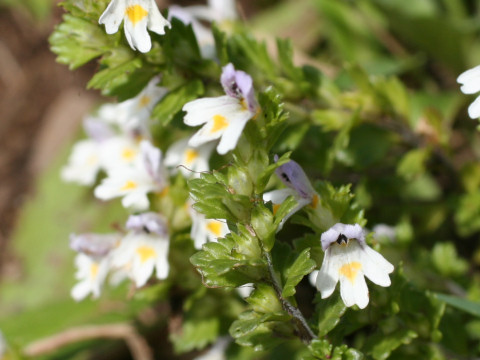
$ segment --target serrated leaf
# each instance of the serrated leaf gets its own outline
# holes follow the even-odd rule
[[[255,290],[251,294],[246,300],[252,307],[253,310],[258,313],[265,313],[263,314],[274,312],[282,312],[282,306],[276,294],[274,289],[269,285],[262,283],[257,283]]]
[[[266,275],[266,264],[260,257],[261,252],[256,238],[247,235],[240,225],[239,230],[239,234],[232,233],[214,243],[208,243],[203,246],[203,250],[196,253],[190,259],[191,262],[202,276],[202,280],[205,285],[209,287],[237,287],[248,283],[255,282]]]
[[[183,106],[187,103],[197,98],[204,93],[203,83],[199,80],[193,80],[171,91],[153,108],[152,115],[152,119],[162,126],[165,126],[170,123],[176,114],[181,111]]]
[[[295,286],[302,280],[304,276],[312,272],[317,265],[315,261],[310,258],[310,249],[308,248],[301,252],[291,266],[290,266],[284,271],[285,281],[286,279],[282,293],[282,297],[288,297],[293,296],[296,292]]]
[[[63,64],[68,65],[71,70],[75,69],[83,65],[89,61],[104,54],[109,48],[109,41],[104,32],[97,24],[93,24],[89,21],[66,14],[62,23],[57,27],[49,38],[49,42],[51,46],[51,50],[58,56],[57,61]]]
[[[90,88],[101,90],[102,94],[109,96],[116,95],[119,88],[123,86],[127,83],[137,70],[142,68],[143,64],[142,60],[139,58],[133,58],[113,67],[106,68],[96,73],[92,78],[87,85],[87,88],[92,89]]]
[[[320,295],[317,295],[316,300],[316,312],[318,315],[318,336],[322,337],[326,335],[333,329],[337,326],[346,310],[346,306],[337,291],[329,297],[325,299],[321,299]]]
[[[414,331],[409,329],[398,329],[390,334],[379,333],[375,335],[370,337],[365,347],[367,348],[369,353],[373,359],[378,360],[383,360],[387,359],[393,350],[404,344],[408,344],[419,335]]]

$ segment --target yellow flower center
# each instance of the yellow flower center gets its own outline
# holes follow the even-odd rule
[[[133,160],[136,155],[136,151],[133,149],[128,147],[123,149],[121,155],[122,159],[129,162]]]
[[[199,154],[198,152],[192,149],[187,149],[185,152],[185,160],[187,164],[191,164],[197,157],[198,159]]]
[[[146,16],[148,15],[148,11],[144,9],[141,5],[136,4],[128,7],[127,8],[125,12],[126,16],[128,16],[128,17],[130,21],[134,26]]]
[[[211,133],[214,133],[222,130],[228,127],[229,124],[227,120],[224,116],[220,115],[216,114],[218,115],[214,115],[213,120],[213,125],[211,131]]]
[[[221,236],[222,225],[220,222],[216,221],[212,221],[207,224],[207,229],[216,236],[218,237]]]
[[[137,188],[138,186],[139,185],[135,182],[131,180],[129,180],[123,185],[120,190],[123,191],[133,190]]]
[[[347,278],[352,284],[354,283],[359,271],[362,267],[361,263],[357,262],[352,262],[342,266],[339,270],[339,273]]]
[[[148,246],[141,246],[136,249],[136,253],[140,256],[140,261],[142,264],[144,263],[148,260],[157,256],[156,252],[152,247]]]
[[[318,205],[319,199],[319,197],[316,193],[313,197],[311,202],[310,205],[313,209],[316,209]]]
[[[139,99],[139,103],[138,107],[141,108],[143,108],[149,105],[151,101],[151,98],[149,96],[145,95]]]
[[[90,276],[92,279],[96,278],[96,277],[98,273],[99,267],[97,263],[92,263],[90,266]]]

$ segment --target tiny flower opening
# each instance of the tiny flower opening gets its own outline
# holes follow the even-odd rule
[[[337,223],[332,227],[321,235],[321,239],[322,247],[325,253],[321,269],[318,273],[316,280],[316,287],[321,293],[321,298],[327,298],[334,292],[337,282],[340,282],[340,294],[346,306],[351,306],[356,305],[362,309],[368,305],[369,299],[369,295],[365,277],[369,278],[373,283],[385,287],[391,285],[389,275],[394,269],[393,265],[388,262],[382,255],[372,249],[366,244],[364,231],[359,224],[352,225]]]

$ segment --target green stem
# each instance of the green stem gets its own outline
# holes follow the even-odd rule
[[[310,328],[306,320],[300,310],[289,302],[289,301],[282,296],[282,288],[278,280],[274,269],[270,252],[264,250],[264,254],[266,258],[270,276],[270,279],[274,289],[281,303],[283,308],[286,312],[292,316],[294,324],[295,324],[300,338],[304,343],[308,344],[317,337]]]

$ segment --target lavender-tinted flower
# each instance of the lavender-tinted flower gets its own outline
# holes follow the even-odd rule
[[[154,212],[148,212],[137,215],[132,215],[127,219],[126,227],[131,230],[138,232],[144,232],[156,234],[162,237],[166,237],[168,234],[168,230],[166,222],[163,217],[158,214]]]
[[[230,63],[222,68],[221,83],[226,94],[229,96],[236,98],[241,101],[245,101],[245,104],[249,111],[255,114],[257,112],[258,106],[255,97],[252,78],[246,73],[240,70],[235,70],[234,66]]]
[[[101,257],[105,256],[113,249],[118,245],[120,239],[117,235],[111,234],[101,234],[88,233],[79,235],[73,234],[70,235],[70,246],[74,251],[85,254],[91,256],[97,257]]]
[[[144,163],[145,163],[145,167],[148,173],[151,177],[159,186],[163,187],[166,182],[164,177],[164,173],[162,165],[162,155],[161,150],[152,145],[149,141],[144,140],[140,144],[140,148]]]
[[[315,195],[315,191],[312,186],[308,178],[305,173],[301,167],[296,161],[290,160],[290,161],[282,165],[275,170],[277,175],[285,185],[294,190],[303,198],[307,199],[311,199]],[[278,156],[274,159],[277,160]]]
[[[100,143],[104,141],[109,138],[112,138],[115,134],[111,127],[103,121],[99,119],[89,116],[84,119],[83,124],[84,129],[87,135],[92,139]]]

